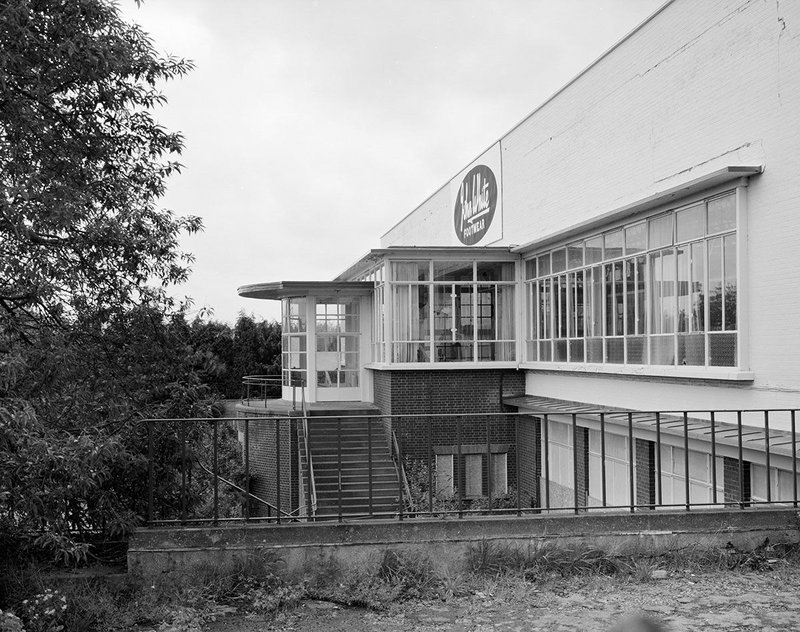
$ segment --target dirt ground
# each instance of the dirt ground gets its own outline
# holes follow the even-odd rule
[[[768,572],[724,571],[696,574],[685,571],[674,573],[663,579],[618,579],[595,575],[536,585],[517,579],[503,578],[488,581],[468,594],[447,600],[413,601],[394,605],[387,611],[379,612],[310,600],[270,621],[256,617],[227,617],[208,626],[208,632],[244,632],[289,631],[301,632],[432,631],[554,631],[675,632],[709,630],[774,632],[800,629],[800,567],[787,565]],[[641,622],[633,622],[632,617],[642,617],[657,625],[649,627]]]

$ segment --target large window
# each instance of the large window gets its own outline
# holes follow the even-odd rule
[[[531,361],[647,365],[737,366],[737,253],[736,196],[731,192],[603,232],[526,260],[526,294],[528,317],[526,341],[527,359]]]
[[[428,362],[513,361],[515,356],[514,302],[515,290],[515,262],[467,261],[426,261],[392,262],[392,277],[390,287],[392,306],[391,352],[393,362]]]
[[[282,300],[282,382],[284,386],[301,385],[306,386],[307,360],[307,335],[306,298],[291,298]]]

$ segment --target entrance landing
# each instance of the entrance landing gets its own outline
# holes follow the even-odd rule
[[[237,413],[249,415],[284,416],[302,416],[302,408],[301,403],[282,399],[250,399],[239,402],[236,406]],[[319,416],[337,416],[357,414],[380,414],[380,410],[372,402],[350,401],[335,401],[331,402],[322,402],[306,403],[306,409],[310,415]]]

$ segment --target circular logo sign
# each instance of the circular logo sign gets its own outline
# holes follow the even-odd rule
[[[459,188],[454,209],[454,228],[459,240],[466,245],[473,245],[477,243],[484,237],[490,226],[494,216],[497,203],[497,181],[492,171],[487,165],[477,165],[466,174]]]

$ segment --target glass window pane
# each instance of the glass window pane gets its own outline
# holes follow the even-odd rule
[[[597,236],[590,239],[587,239],[585,243],[585,258],[587,264],[598,263],[603,260],[603,236]]]
[[[452,286],[448,285],[445,286],[437,285],[434,288],[434,337],[438,340],[452,338],[453,316],[453,293]]]
[[[537,259],[530,259],[525,262],[525,279],[533,279],[537,277],[537,265],[536,267]]]
[[[416,310],[416,318],[412,323],[412,330],[411,335],[413,340],[428,340],[431,334],[430,325],[429,286],[423,285],[421,286],[411,286],[412,297],[416,295],[413,300]]]
[[[538,268],[539,276],[550,274],[551,268],[550,262],[551,262],[550,254],[548,254],[538,257]]]
[[[689,248],[685,246],[676,248],[677,262],[677,299],[678,303],[677,324],[677,332],[688,332],[690,329],[691,311],[691,307],[689,291],[690,281],[689,277],[690,271],[690,263]]]
[[[737,257],[736,250],[737,246],[735,234],[724,236],[724,326],[725,330],[733,330],[737,329],[736,320],[737,290]]]
[[[630,336],[626,338],[627,348],[627,363],[642,365],[647,363],[647,358],[646,337],[642,336]]]
[[[567,247],[568,268],[571,269],[583,266],[583,243],[578,243],[576,244],[572,244]]]
[[[486,281],[515,281],[515,264],[512,262],[487,262],[477,261],[477,279],[479,282]]]
[[[705,366],[705,335],[701,333],[697,334],[693,334],[679,335],[677,339],[678,345],[678,363],[683,365],[694,366]]]
[[[634,254],[646,250],[647,246],[646,242],[647,238],[647,224],[643,222],[625,229],[625,250],[626,254]]]
[[[707,242],[708,251],[709,313],[709,331],[719,331],[722,329],[723,297],[722,256],[722,238],[715,238]]]
[[[718,333],[709,335],[709,366],[735,366],[737,353],[737,334],[733,333]]]
[[[471,261],[467,262],[441,261],[436,261],[433,263],[434,277],[434,281],[473,281],[473,264]]]
[[[514,321],[515,307],[515,296],[516,288],[513,286],[497,286],[497,293],[496,318],[497,319],[498,339],[503,340],[515,340],[515,326]]]
[[[622,229],[608,233],[606,233],[604,237],[604,244],[605,248],[604,257],[606,260],[622,256],[623,252],[623,236]]]
[[[560,275],[554,279],[554,283],[556,290],[557,309],[556,316],[556,337],[561,338],[567,338],[567,332],[568,313],[567,296],[567,275]]]
[[[573,339],[569,341],[569,358],[570,362],[575,362],[584,363],[584,340],[579,338],[580,339]]]
[[[624,363],[624,338],[606,338],[606,363],[619,364]]]
[[[591,285],[591,324],[589,328],[589,336],[603,336],[603,302],[604,298],[603,285],[603,270],[602,266],[597,266],[591,269],[592,278]],[[602,351],[601,353],[601,362],[602,360]]]
[[[677,241],[680,242],[699,238],[704,236],[705,232],[705,209],[703,203],[681,211],[676,214],[676,219]]]
[[[649,230],[649,248],[651,249],[671,245],[673,242],[673,213],[660,216],[649,220],[648,224]]]
[[[674,336],[670,335],[650,336],[650,365],[674,365]]]
[[[560,249],[552,252],[552,272],[555,273],[560,272],[566,270],[566,249]]]
[[[636,286],[636,259],[632,259],[624,261],[625,280],[626,318],[625,326],[627,334],[634,334],[637,332],[636,327],[637,322],[636,317],[637,313]]]
[[[603,338],[589,338],[586,342],[586,346],[587,362],[592,363],[603,363]]]
[[[736,218],[735,197],[733,193],[728,195],[708,201],[708,233],[713,234],[724,231],[736,229]]]
[[[700,242],[691,245],[691,304],[692,314],[690,326],[690,330],[694,332],[705,330],[705,292],[704,288],[705,268],[705,257],[704,244]]]
[[[411,282],[423,280],[427,280],[429,271],[429,263],[427,262],[392,262],[393,275],[395,282]]]

